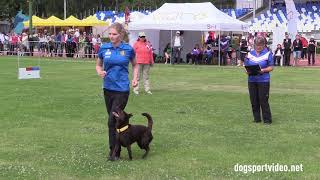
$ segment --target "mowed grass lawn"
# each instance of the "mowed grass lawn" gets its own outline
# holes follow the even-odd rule
[[[151,71],[151,81],[153,96],[142,93],[138,96],[131,94],[125,111],[133,113],[132,124],[147,124],[147,120],[140,113],[149,112],[154,118],[153,134],[154,138],[151,144],[151,150],[147,159],[140,159],[144,152],[135,144],[132,148],[133,152],[133,161],[128,161],[127,149],[122,149],[121,160],[116,162],[107,162],[108,148],[107,125],[106,111],[101,89],[101,80],[95,72],[95,61],[82,61],[45,59],[41,60],[41,79],[25,80],[17,80],[17,57],[0,57],[0,171],[0,179],[200,179],[320,179],[320,120],[320,68],[276,68],[272,75],[270,102],[273,118],[273,125],[254,124],[251,111],[247,87],[247,80],[242,67],[227,67],[156,64]],[[303,165],[303,172],[236,172],[233,167],[237,164],[244,165],[262,165],[271,163],[285,165]],[[37,65],[37,59],[24,58],[24,65]]]

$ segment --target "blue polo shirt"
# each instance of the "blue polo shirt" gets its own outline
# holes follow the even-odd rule
[[[244,65],[247,66],[260,64],[261,69],[267,68],[269,66],[273,66],[273,56],[271,51],[267,51],[269,50],[266,48],[265,48],[260,52],[259,56],[257,55],[255,50],[252,51],[248,53],[247,57],[245,58]],[[269,72],[267,73],[265,73],[257,75],[252,75],[248,76],[248,82],[270,82],[270,76]]]
[[[130,90],[129,72],[128,68],[129,62],[133,60],[135,56],[135,53],[132,47],[128,44],[122,42],[118,47],[113,47],[112,43],[107,43],[102,45],[99,50],[98,55],[99,59],[103,60],[103,67],[105,72],[106,70],[106,75],[104,78],[103,84],[103,88],[107,89],[107,90],[123,92],[129,92]]]

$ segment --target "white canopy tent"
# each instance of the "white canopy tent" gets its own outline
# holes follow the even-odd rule
[[[169,39],[172,38],[172,32],[170,33],[166,32],[165,34],[170,34],[168,39],[161,37],[164,34],[159,32],[162,30],[173,31],[171,30],[187,31],[183,34],[185,41],[184,51],[181,55],[185,55],[187,51],[191,51],[194,45],[194,41],[195,37],[198,37],[197,41],[200,45],[201,37],[201,32],[214,31],[233,31],[242,32],[248,30],[248,24],[237,19],[233,18],[219,10],[210,2],[206,2],[204,3],[166,3],[158,9],[152,13],[140,19],[130,23],[128,27],[130,32],[130,44],[133,44],[136,39],[137,39],[139,31],[143,31],[146,33],[148,40],[152,43],[154,48],[156,49],[156,53],[160,52],[159,44],[162,45],[172,41]],[[185,36],[189,35],[188,34],[192,35],[190,38]],[[187,41],[192,38],[191,42]],[[166,42],[159,42],[159,40]]]
[[[213,4],[209,2],[203,3],[166,3],[158,9],[149,15],[137,21],[133,22],[129,24],[129,30],[147,30],[145,29],[154,30],[178,30],[201,31],[246,31],[248,28],[248,24],[232,17],[224,13],[216,8]]]

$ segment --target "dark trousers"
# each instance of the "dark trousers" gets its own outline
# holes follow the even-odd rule
[[[220,65],[226,65],[227,63],[227,51],[220,51]]]
[[[204,64],[212,64],[212,60],[213,56],[212,54],[208,54],[204,53],[203,56],[202,60],[203,58],[202,62],[203,61]]]
[[[1,54],[4,50],[4,45],[1,41],[0,43],[0,52]]]
[[[179,64],[181,60],[181,48],[179,47],[174,47],[173,50],[173,59],[172,57],[173,61],[172,59],[171,64],[174,64],[176,59],[176,63],[178,63]]]
[[[109,142],[110,154],[108,155],[112,156],[111,155],[116,143],[116,121],[112,113],[115,109],[119,107],[120,108],[123,110],[125,109],[128,99],[129,95],[129,92],[121,92],[111,91],[104,89],[104,96],[106,108],[109,116],[108,118]],[[119,158],[121,149],[120,148],[116,155],[117,156],[118,156]]]
[[[315,63],[315,52],[310,52],[309,50],[308,55],[308,64],[310,65],[311,64],[310,59],[311,61],[311,55],[312,57],[312,65],[316,64]]]
[[[302,52],[301,53],[301,57],[302,59],[307,58],[307,48],[303,48]]]
[[[289,50],[285,50],[284,53],[284,64],[285,66],[289,66],[290,64],[290,59],[291,51]]]
[[[90,45],[86,45],[84,48],[85,53],[85,57],[87,58],[91,58],[92,52],[92,46]]]
[[[240,55],[240,59],[243,63],[246,57],[247,53],[242,53],[241,51]]]
[[[31,45],[29,46],[30,56],[33,56],[34,49],[33,45]]]
[[[251,104],[252,106],[252,110],[255,122],[260,122],[261,120],[261,115],[260,110],[262,111],[262,115],[264,123],[271,123],[272,121],[271,113],[269,103],[268,101],[269,97],[270,82],[250,82],[249,81],[248,86],[250,97]]]
[[[280,64],[281,56],[275,56],[274,59],[274,65],[276,66],[280,66]]]
[[[201,59],[200,54],[196,55],[192,55],[192,63],[191,64],[195,63],[196,64],[200,64]]]
[[[17,54],[16,51],[17,45],[15,44],[10,44],[9,49],[10,47],[10,51],[9,54],[12,55],[16,55]]]

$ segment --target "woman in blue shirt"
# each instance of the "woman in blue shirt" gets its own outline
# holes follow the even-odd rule
[[[271,52],[267,49],[266,44],[266,39],[260,36],[255,39],[254,44],[254,51],[249,52],[244,62],[245,66],[258,65],[262,68],[258,75],[252,75],[248,74],[248,86],[254,119],[254,122],[258,123],[261,122],[261,116],[260,109],[262,112],[263,120],[265,124],[271,124],[272,120],[270,108],[268,100],[269,98],[270,80],[270,76],[269,72],[273,71],[273,57]]]
[[[109,28],[109,33],[110,43],[103,44],[100,48],[98,52],[98,58],[96,62],[96,70],[98,74],[103,80],[103,89],[105,102],[107,111],[109,116],[108,120],[109,136],[109,149],[110,147],[109,160],[115,147],[116,139],[116,121],[112,113],[117,108],[125,109],[128,100],[130,88],[129,73],[128,67],[130,61],[133,67],[133,76],[132,85],[134,88],[137,84],[137,68],[136,63],[134,59],[135,55],[133,48],[129,44],[122,42],[126,32],[123,26],[119,23],[113,23]],[[116,158],[118,159],[120,155],[120,149],[116,154]]]

